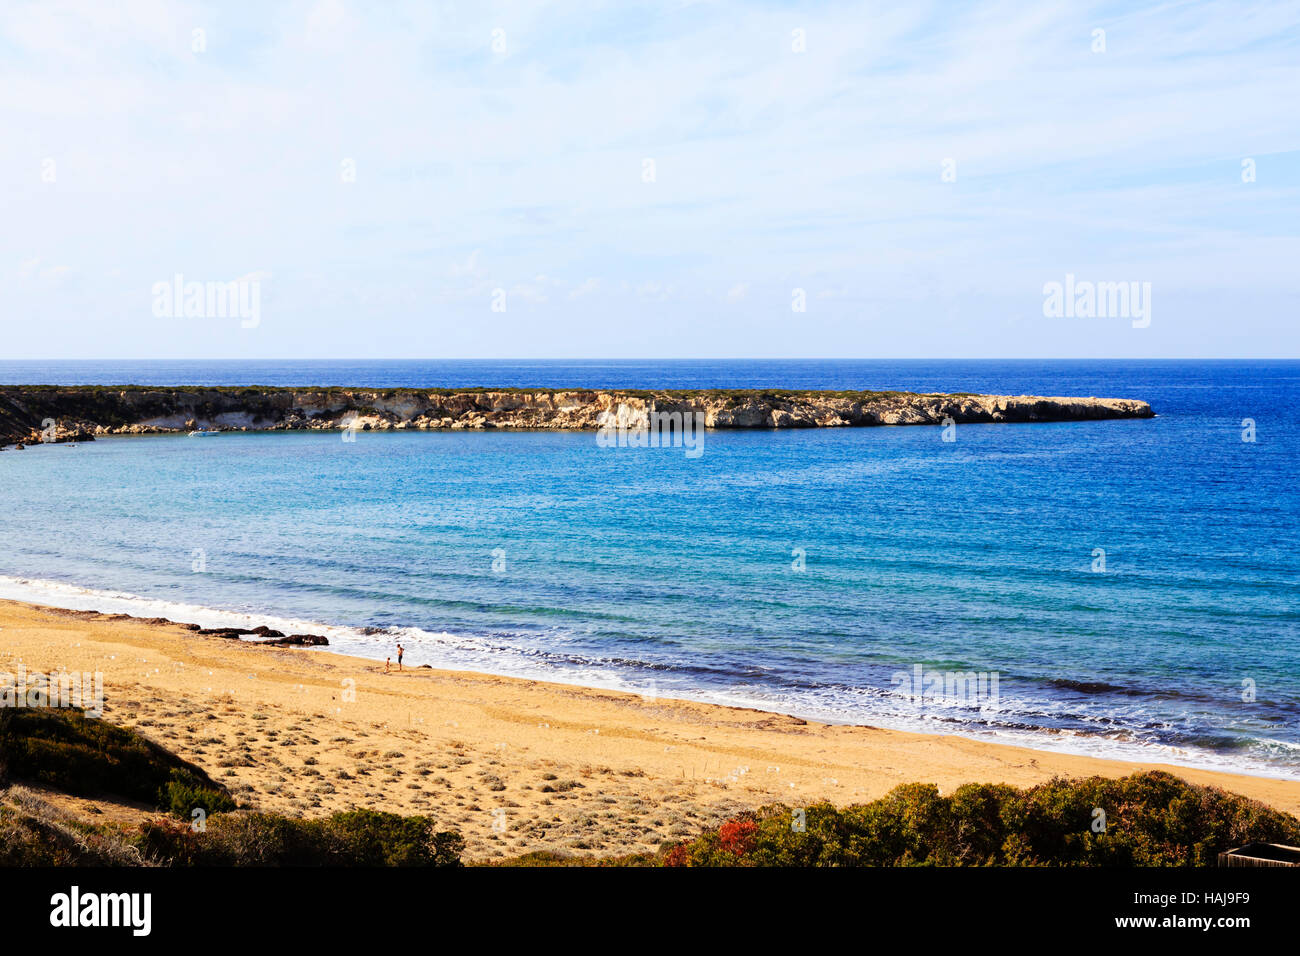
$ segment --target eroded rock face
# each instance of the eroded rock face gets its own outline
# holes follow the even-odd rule
[[[643,427],[651,413],[696,413],[709,428],[779,428],[943,424],[947,418],[956,423],[1066,421],[1153,417],[1149,403],[1132,399],[869,392],[742,390],[646,391],[525,389],[489,390],[306,388],[187,388],[0,386],[0,444],[81,441],[103,435],[245,430],[532,429],[596,429],[624,422],[628,428]]]

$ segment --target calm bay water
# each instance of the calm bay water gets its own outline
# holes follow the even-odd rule
[[[599,449],[592,433],[362,433],[350,444],[335,433],[119,438],[0,454],[0,596],[210,623],[253,620],[327,633],[336,650],[384,658],[401,639],[410,661],[763,707],[823,719],[960,733],[1068,750],[1300,776],[1300,442],[1291,418],[1300,402],[1300,362],[590,362],[0,363],[0,383],[873,388],[1127,397],[1151,401],[1156,420],[1067,424],[960,426],[951,444],[934,428],[708,433],[699,459],[675,449]],[[910,703],[891,678],[914,667],[998,673],[1000,698],[983,706]],[[1242,442],[1242,419],[1254,420],[1258,441]]]

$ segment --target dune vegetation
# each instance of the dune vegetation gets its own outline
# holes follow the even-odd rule
[[[1120,778],[1056,779],[1031,788],[969,783],[944,796],[934,784],[906,784],[869,803],[838,808],[825,801],[805,807],[772,805],[737,815],[687,841],[665,844],[655,853],[600,857],[537,852],[491,864],[498,866],[762,867],[1007,866],[1214,867],[1219,853],[1252,842],[1300,844],[1300,819],[1226,790],[1192,784],[1165,772],[1143,772]],[[137,732],[69,709],[0,709],[0,865],[271,866],[459,866],[465,843],[460,834],[429,817],[356,809],[318,818],[300,818],[238,806],[230,794],[201,768],[179,758]],[[88,822],[50,799],[58,793],[129,799],[156,811],[138,824]]]

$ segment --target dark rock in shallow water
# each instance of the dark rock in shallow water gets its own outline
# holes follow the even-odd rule
[[[197,634],[216,637],[239,639],[250,637],[265,638],[261,640],[251,640],[247,643],[269,646],[326,646],[329,642],[325,637],[316,635],[285,635],[281,632],[265,626],[259,626],[255,628],[214,628],[204,629],[190,624]]]
[[[330,643],[325,637],[316,635],[295,635],[285,636],[281,635],[275,638],[256,642],[260,645],[287,646],[326,646]]]
[[[210,635],[227,637],[232,636],[254,635],[262,637],[279,638],[284,636],[282,632],[275,630],[263,625],[253,628],[226,627],[212,628],[197,628],[197,633],[204,635]]]

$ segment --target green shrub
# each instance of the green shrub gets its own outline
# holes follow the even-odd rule
[[[457,832],[435,830],[433,819],[422,816],[404,817],[396,814],[364,810],[337,813],[325,819],[305,820],[267,813],[230,813],[208,820],[202,831],[168,821],[154,821],[141,829],[140,846],[142,852],[182,865],[245,866],[377,866],[432,867],[459,866],[465,843]]]
[[[227,793],[196,783],[193,778],[179,772],[173,772],[173,777],[159,792],[157,800],[159,808],[176,816],[188,819],[192,818],[194,810],[201,809],[207,815],[231,811],[236,808],[235,802]]]
[[[458,862],[464,841],[456,834],[434,832],[432,819],[420,816],[404,817],[395,814],[366,810],[337,813],[327,821],[327,827],[337,845],[336,853],[350,865],[379,866],[432,866]]]

